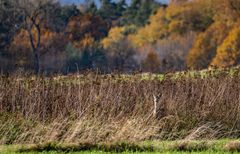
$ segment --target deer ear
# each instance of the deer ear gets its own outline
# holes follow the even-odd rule
[[[159,95],[158,93],[157,99],[159,100],[162,96],[163,94],[161,92]]]

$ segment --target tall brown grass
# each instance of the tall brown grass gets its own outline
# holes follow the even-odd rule
[[[167,79],[163,81],[156,79],[143,80],[137,77],[130,79],[120,79],[116,76],[87,75],[80,78],[74,76],[61,79],[47,78],[0,77],[0,143],[41,143],[50,141],[67,143],[94,142],[137,141],[159,139],[212,139],[230,137],[236,138],[240,136],[240,81],[238,75],[233,77],[227,76],[209,77],[204,79],[196,78]]]

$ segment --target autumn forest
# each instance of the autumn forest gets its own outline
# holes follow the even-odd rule
[[[54,0],[45,0],[41,1],[27,0],[1,0],[0,19],[0,66],[1,72],[10,73],[22,71],[40,73],[71,73],[88,70],[96,70],[107,73],[115,71],[126,72],[132,72],[136,71],[145,72],[168,72],[185,70],[190,69],[203,69],[215,67],[227,67],[239,64],[240,52],[240,31],[239,27],[240,11],[240,1],[236,0],[196,0],[192,1],[184,0],[171,1],[168,5],[152,0],[132,0],[129,5],[123,0],[115,2],[108,0],[101,0],[101,5],[97,6],[93,1],[86,0],[84,3],[77,5],[63,5],[59,2]]]

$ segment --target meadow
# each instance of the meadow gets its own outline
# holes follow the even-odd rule
[[[48,154],[63,153],[61,154],[68,153],[73,154],[77,153],[81,154],[90,153],[94,154],[97,153],[103,153],[107,154],[114,153],[119,153],[128,154],[132,153],[136,154],[141,153],[141,154],[160,153],[169,154],[167,153],[176,154],[191,154],[198,153],[202,154],[217,153],[221,153],[232,154],[239,153],[240,149],[240,141],[238,140],[233,141],[224,139],[226,140],[216,140],[188,141],[184,140],[174,141],[148,141],[140,142],[136,144],[130,143],[101,144],[86,144],[88,143],[82,144],[61,144],[51,143],[35,145],[16,145],[0,146],[0,152],[6,154],[35,154]]]
[[[117,74],[103,75],[95,73],[90,73],[78,75],[47,77],[30,77],[26,75],[4,76],[0,76],[0,141],[2,153],[13,153],[17,151],[10,151],[16,148],[18,152],[27,153],[43,152],[47,153],[66,152],[98,153],[99,151],[106,152],[122,152],[129,153],[134,152],[157,153],[161,152],[168,153],[223,153],[239,152],[240,123],[240,71],[239,67],[229,69],[209,70],[184,72],[163,74]],[[227,146],[228,142],[234,146]]]

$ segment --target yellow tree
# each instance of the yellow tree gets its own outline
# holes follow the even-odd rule
[[[213,60],[211,64],[212,66],[221,67],[226,67],[233,66],[239,64],[240,60],[240,29],[237,25],[236,27],[232,29],[228,36],[224,41],[219,47],[217,50],[217,52],[216,56]]]
[[[196,1],[191,1],[183,2],[179,4],[177,3],[173,3],[167,8],[166,17],[170,22],[169,23],[169,32],[173,33],[184,34],[188,31],[203,31],[211,25],[213,21],[213,14],[211,6],[210,8],[211,1],[201,0],[194,0]]]
[[[157,13],[150,17],[150,23],[146,25],[138,30],[137,34],[130,35],[129,38],[135,46],[143,46],[146,44],[155,44],[158,40],[163,39],[173,34],[182,35],[190,31],[194,31],[199,32],[205,31],[213,22],[213,11],[210,6],[210,2],[205,0],[194,0],[196,1],[177,3],[171,3],[166,9],[160,8]]]
[[[14,4],[14,8],[20,15],[23,20],[22,24],[18,26],[16,24],[16,27],[24,27],[24,28],[28,34],[28,40],[31,46],[31,48],[33,56],[33,63],[36,75],[40,72],[40,58],[39,51],[41,47],[42,37],[42,32],[41,30],[43,25],[46,25],[46,21],[50,21],[50,15],[51,11],[55,8],[49,7],[57,3],[53,0],[8,0],[10,1]]]
[[[91,46],[91,43],[93,43],[96,41],[98,41],[106,36],[109,28],[106,22],[101,18],[97,16],[92,15],[87,13],[87,14],[76,16],[71,18],[66,28],[66,32],[68,37],[73,44],[77,47],[83,48],[87,46]]]
[[[165,9],[161,8],[160,8],[155,15],[151,16],[150,19],[150,24],[147,24],[146,26],[139,29],[136,34],[129,35],[128,39],[132,42],[134,46],[140,47],[146,45],[144,44],[149,44],[154,43],[158,40],[164,38],[167,34],[167,21],[165,17]]]
[[[135,25],[129,25],[131,26],[117,27],[113,27],[109,30],[108,35],[108,36],[101,41],[101,43],[105,49],[111,47],[112,44],[115,44],[122,41],[127,40],[127,36],[131,34],[134,34],[136,32],[137,28]]]
[[[225,24],[221,22],[216,22],[211,26],[204,32],[199,34],[196,39],[194,44],[187,57],[187,64],[188,68],[196,69],[200,69],[207,68],[216,54],[217,47],[221,44],[226,37],[228,33],[230,28]]]
[[[117,42],[123,41],[123,40],[126,36],[125,37],[124,33],[126,29],[126,27],[113,27],[115,28],[111,28],[108,34],[108,37],[104,38],[101,43],[102,43],[102,44],[105,49],[109,48],[112,44],[119,43]]]
[[[114,27],[109,31],[108,36],[101,41],[101,43],[105,50],[108,58],[109,59],[109,63],[113,69],[117,69],[120,71],[122,71],[127,68],[128,69],[130,70],[134,68],[135,63],[135,59],[133,58],[135,54],[135,50],[132,46],[128,41],[127,36],[130,34],[135,32],[136,28],[135,26],[127,26],[123,27]]]
[[[228,22],[237,21],[240,15],[240,0],[211,0],[211,8],[213,9],[215,16],[215,20],[220,20],[226,22]]]
[[[29,35],[27,30],[23,29],[21,29],[14,37],[12,42],[11,43],[9,52],[15,59],[16,66],[17,65],[24,66],[30,65],[27,67],[31,68],[31,64],[33,62],[28,60],[31,59],[32,55],[32,53],[31,55],[32,45],[30,41],[29,40]],[[45,54],[47,54],[46,53],[52,44],[59,36],[57,33],[45,28],[42,28],[41,31],[41,42],[38,48],[38,56],[40,61],[41,56]],[[31,33],[33,41],[34,42],[38,41],[38,30],[34,28],[31,31]],[[63,41],[63,39],[61,43],[65,42]],[[40,68],[40,64],[39,62],[39,66]],[[56,45],[55,48],[57,48]]]

